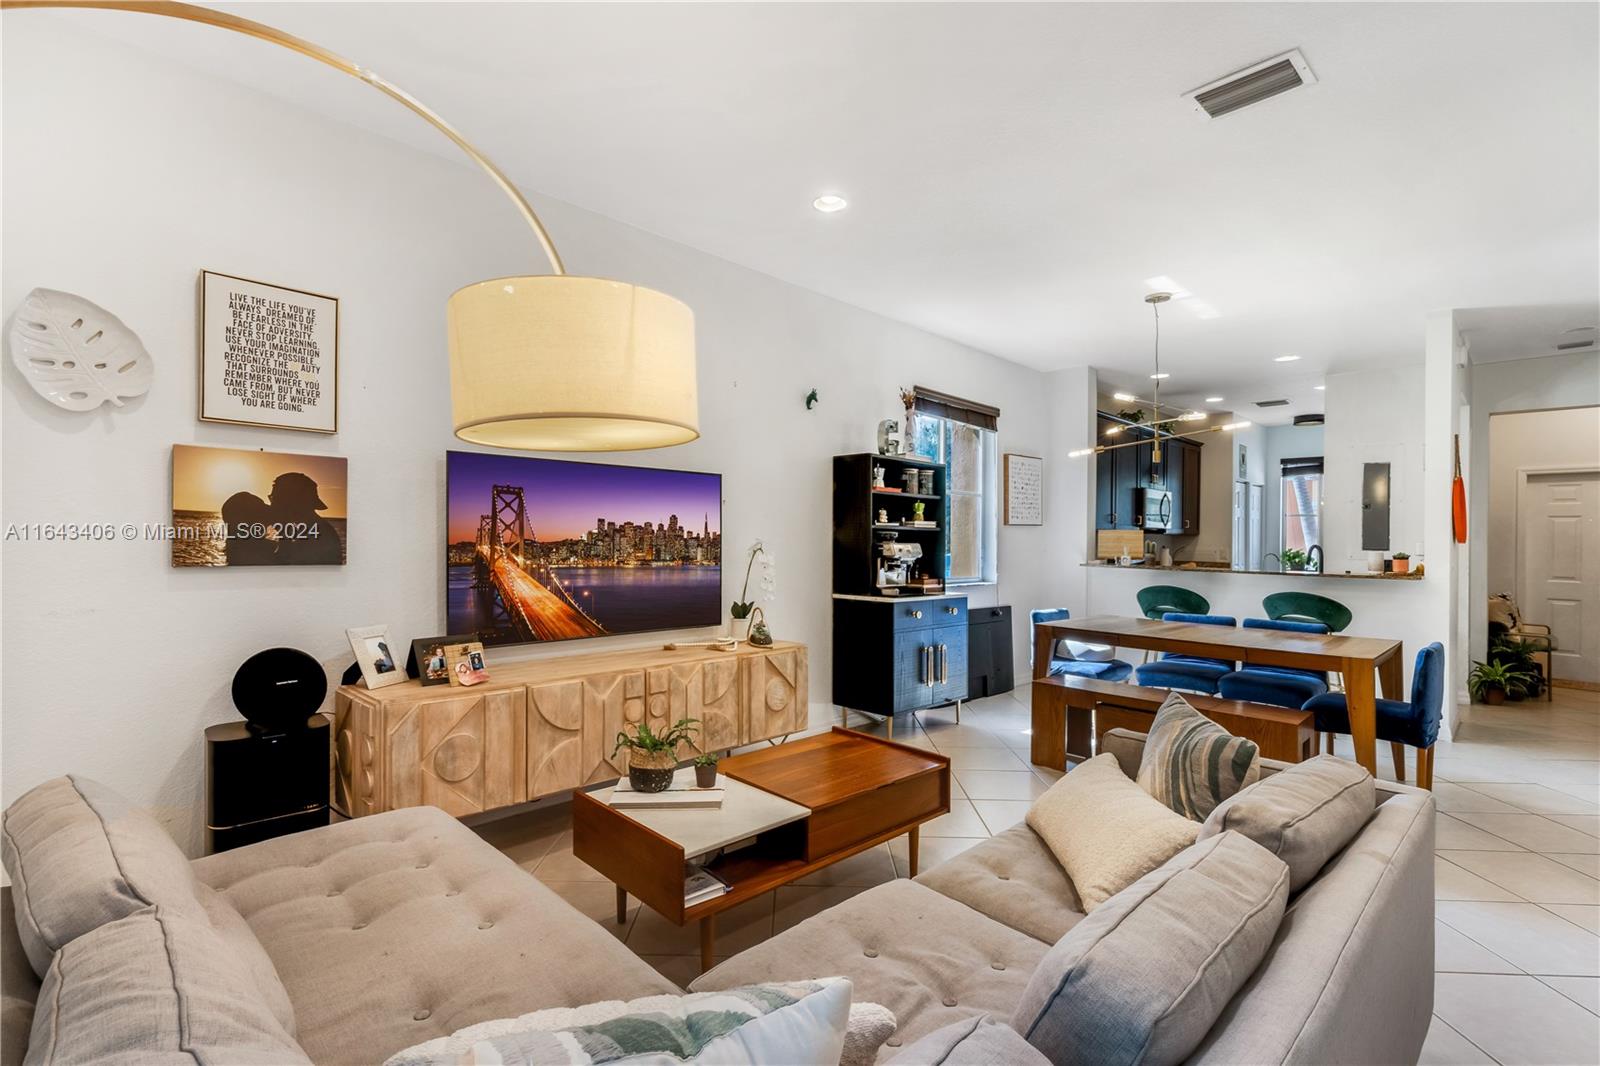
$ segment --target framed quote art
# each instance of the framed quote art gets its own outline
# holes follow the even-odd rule
[[[201,359],[200,420],[325,433],[337,432],[338,300],[334,297],[272,285],[205,270],[201,277]]]
[[[1004,522],[1008,525],[1043,525],[1042,499],[1043,479],[1043,461],[1041,457],[1006,452],[1004,456]]]

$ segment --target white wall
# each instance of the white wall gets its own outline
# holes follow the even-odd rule
[[[45,15],[5,20],[3,308],[8,315],[34,285],[79,292],[115,312],[140,334],[159,366],[152,392],[121,410],[71,415],[40,400],[8,364],[1,402],[5,522],[163,522],[169,514],[169,452],[175,442],[346,455],[349,459],[349,565],[339,569],[173,570],[160,542],[4,544],[3,802],[65,770],[87,774],[154,808],[186,847],[197,847],[203,797],[201,729],[235,717],[227,691],[235,667],[253,651],[284,643],[315,654],[335,677],[350,660],[344,628],[386,621],[401,641],[442,631],[443,452],[464,446],[450,434],[444,304],[454,287],[484,278],[544,269],[531,235],[481,174],[89,36]],[[697,313],[702,440],[677,450],[599,458],[722,472],[724,476],[725,603],[743,547],[762,537],[778,559],[778,601],[768,613],[776,636],[810,644],[814,712],[830,698],[830,455],[871,449],[876,421],[898,413],[897,388],[919,383],[1000,406],[1000,448],[1044,456],[1052,474],[1076,413],[1053,411],[1045,376],[566,205],[538,202],[573,271],[636,281],[683,298]],[[340,296],[341,431],[333,437],[198,423],[195,278],[203,267]],[[1026,610],[1065,585],[1059,568],[1082,560],[1082,495],[1046,497],[1050,526],[1000,528],[999,587],[975,591],[974,602],[1015,604],[1018,670],[1027,657]],[[531,652],[561,655],[598,647],[587,641]],[[808,413],[802,397],[815,386],[821,403]],[[366,92],[356,83],[334,80],[335,91]]]
[[[1542,412],[1600,405],[1600,354],[1592,351],[1472,365],[1468,368],[1470,383],[1470,432],[1464,432],[1463,459],[1468,483],[1469,535],[1467,546],[1469,573],[1464,609],[1471,658],[1484,659],[1487,648],[1486,598],[1493,592],[1512,591],[1509,583],[1502,587],[1504,570],[1493,567],[1490,561],[1491,546],[1499,541],[1490,523],[1493,442],[1501,415],[1516,412]],[[1565,449],[1574,443],[1551,435],[1546,445],[1551,449]],[[1556,460],[1538,460],[1548,466]]]
[[[1363,467],[1366,463],[1387,462],[1390,466],[1391,522],[1390,551],[1405,551],[1413,555],[1423,553],[1423,494],[1424,424],[1420,413],[1424,386],[1424,364],[1417,362],[1388,369],[1332,374],[1326,378],[1325,408],[1324,545],[1327,572],[1366,571],[1365,553],[1361,549],[1361,495]]]

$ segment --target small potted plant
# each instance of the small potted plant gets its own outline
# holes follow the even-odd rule
[[[1392,572],[1396,574],[1404,574],[1409,572],[1409,554],[1405,552],[1395,552],[1393,556],[1393,565]]]
[[[1297,571],[1305,569],[1308,557],[1304,551],[1292,548],[1285,548],[1281,553],[1280,557],[1281,569],[1286,572]]]
[[[1492,662],[1475,662],[1468,676],[1469,691],[1473,700],[1493,705],[1499,705],[1505,702],[1508,691],[1515,687],[1525,686],[1530,677],[1509,663]]]
[[[628,777],[631,785],[636,791],[650,793],[665,791],[671,784],[677,763],[677,746],[691,738],[698,720],[685,717],[659,735],[652,730],[647,722],[639,722],[632,737],[625,731],[619,731],[612,754],[613,758],[624,746],[629,749]]]
[[[719,757],[715,752],[707,752],[699,755],[694,759],[695,773],[697,786],[701,788],[710,788],[715,786],[717,778],[717,768]]]

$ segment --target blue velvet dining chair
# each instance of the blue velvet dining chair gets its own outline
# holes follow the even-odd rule
[[[1218,687],[1219,694],[1225,698],[1284,707],[1299,710],[1309,700],[1329,691],[1329,679],[1325,672],[1293,667],[1245,664],[1241,669],[1222,678]],[[1296,633],[1327,634],[1330,629],[1325,623],[1249,618],[1242,622],[1242,628]]]
[[[1405,746],[1418,748],[1416,779],[1419,787],[1431,790],[1433,775],[1433,747],[1437,739],[1443,710],[1444,686],[1444,649],[1438,641],[1420,649],[1415,662],[1410,702],[1376,699],[1376,734],[1378,739],[1390,741],[1397,779],[1405,781]],[[1303,708],[1314,713],[1316,731],[1327,733],[1348,734],[1350,730],[1347,704],[1344,693],[1328,693],[1310,699]]]
[[[1047,676],[1080,676],[1113,682],[1125,680],[1132,672],[1131,664],[1114,658],[1114,650],[1103,646],[1084,644],[1063,638],[1053,643]],[[1065,608],[1037,609],[1030,612],[1031,626],[1070,619],[1070,611]],[[1035,642],[1030,642],[1030,667],[1032,663],[1032,650]]]
[[[1212,695],[1217,693],[1219,680],[1236,669],[1234,661],[1207,658],[1168,652],[1153,662],[1141,665],[1137,670],[1138,684],[1143,686],[1191,691]],[[1161,619],[1167,622],[1234,627],[1237,620],[1230,616],[1168,612]]]

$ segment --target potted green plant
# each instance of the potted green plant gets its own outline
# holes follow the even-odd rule
[[[1502,705],[1512,687],[1524,686],[1531,680],[1531,676],[1509,664],[1501,662],[1474,662],[1468,676],[1469,691],[1473,700],[1493,705]]]
[[[715,786],[717,777],[717,769],[719,757],[715,752],[706,752],[697,756],[694,761],[696,780],[697,786],[701,788],[710,788]]]
[[[1403,574],[1409,572],[1409,554],[1405,552],[1397,552],[1393,553],[1393,565],[1392,572],[1396,574]]]
[[[677,763],[676,746],[690,739],[698,723],[697,719],[683,718],[660,734],[653,731],[647,722],[639,722],[632,737],[625,731],[619,731],[612,754],[613,758],[624,746],[629,749],[628,777],[631,785],[636,791],[651,793],[664,791],[670,786]]]
[[[1489,650],[1489,662],[1503,665],[1519,679],[1507,689],[1507,697],[1514,701],[1537,696],[1542,692],[1545,683],[1543,673],[1535,659],[1534,650],[1528,642],[1510,637],[1501,637],[1492,641]]]
[[[1304,551],[1292,548],[1285,548],[1280,554],[1280,561],[1283,571],[1290,571],[1305,570],[1308,557]]]

